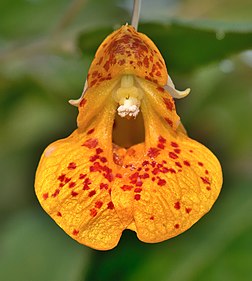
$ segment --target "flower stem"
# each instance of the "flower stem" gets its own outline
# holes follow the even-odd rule
[[[134,0],[134,5],[132,15],[131,25],[137,30],[138,28],[139,19],[141,6],[141,0]]]

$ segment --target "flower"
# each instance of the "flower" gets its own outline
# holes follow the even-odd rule
[[[222,174],[220,165],[217,159],[206,147],[188,137],[176,112],[173,97],[182,97],[188,94],[189,90],[182,92],[176,90],[167,72],[164,60],[154,43],[145,35],[137,32],[132,26],[125,25],[107,37],[98,49],[89,71],[84,92],[80,99],[70,103],[78,105],[79,113],[77,121],[79,127],[68,137],[50,144],[43,153],[36,174],[35,187],[37,196],[43,208],[65,232],[80,243],[99,250],[107,250],[116,246],[124,229],[134,230],[140,240],[151,243],[158,242],[171,238],[187,230],[205,214],[209,211],[219,194],[222,183]],[[128,127],[120,128],[120,122],[124,122]],[[144,129],[138,125],[144,122]],[[117,140],[113,145],[112,139]],[[115,118],[117,123],[114,129]],[[143,130],[144,136],[140,137]]]

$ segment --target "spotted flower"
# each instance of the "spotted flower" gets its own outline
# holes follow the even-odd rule
[[[107,37],[98,49],[89,71],[84,91],[80,99],[71,103],[78,106],[79,112],[77,120],[78,128],[68,137],[50,144],[44,151],[37,170],[35,184],[37,197],[45,210],[65,232],[80,243],[96,249],[107,250],[116,246],[123,231],[129,229],[135,232],[140,240],[151,243],[163,241],[184,232],[208,212],[217,198],[222,184],[222,174],[220,165],[217,159],[206,147],[188,137],[177,115],[173,98],[185,97],[190,90],[181,92],[176,90],[167,72],[164,60],[154,43],[145,35],[136,31],[132,26],[125,25]]]

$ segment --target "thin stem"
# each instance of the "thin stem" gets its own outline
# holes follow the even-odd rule
[[[131,25],[137,30],[138,28],[139,19],[141,6],[141,0],[134,0],[134,5],[132,15]]]

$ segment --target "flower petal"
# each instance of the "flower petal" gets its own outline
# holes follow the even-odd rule
[[[78,118],[79,128],[71,134],[68,138],[57,141],[48,146],[42,156],[36,175],[35,187],[37,196],[42,206],[49,215],[73,238],[81,243],[97,249],[104,250],[113,248],[118,242],[122,232],[128,223],[123,224],[117,214],[110,196],[112,184],[116,173],[116,166],[113,161],[112,150],[112,129],[115,111],[115,105],[111,99],[111,92],[116,82],[109,81],[102,85],[102,89],[88,89],[85,96],[79,107],[80,113]],[[104,103],[104,99],[108,99],[108,103]],[[96,103],[92,101],[97,98]]]
[[[136,31],[132,26],[124,25],[106,38],[98,49],[89,71],[88,76],[88,86],[92,87],[96,86],[102,82],[124,74],[133,74],[135,75],[164,86],[168,80],[168,76],[164,60],[154,43],[145,35]]]

